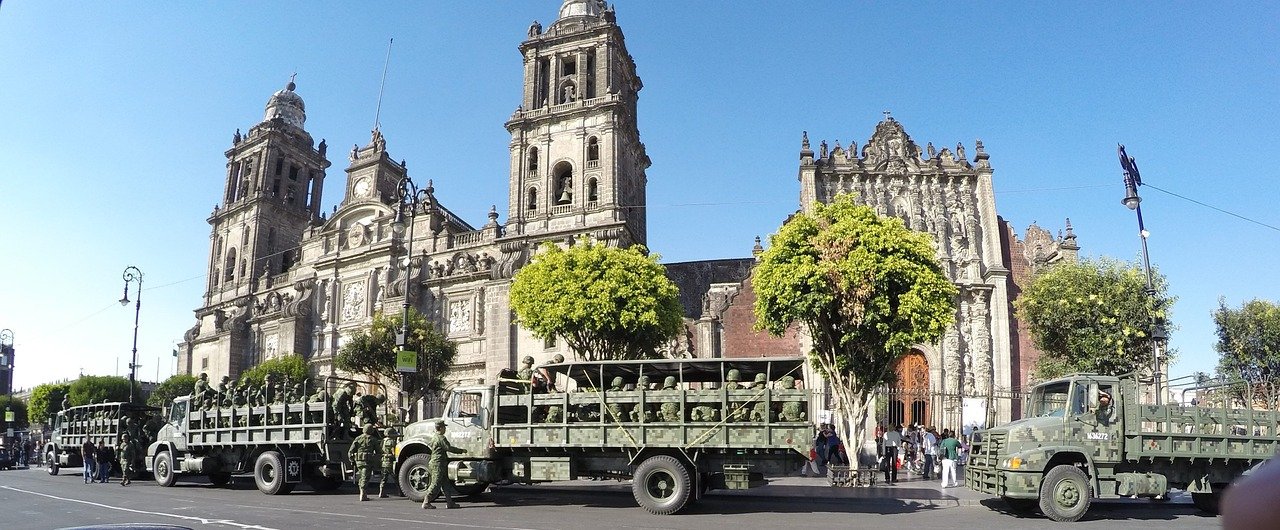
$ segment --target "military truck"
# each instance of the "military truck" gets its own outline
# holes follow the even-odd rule
[[[1275,455],[1280,446],[1280,415],[1275,411],[1139,403],[1136,378],[1078,374],[1036,385],[1028,397],[1026,418],[982,432],[972,446],[965,472],[965,486],[981,492],[1000,496],[1014,513],[1030,513],[1037,509],[1054,521],[1076,521],[1086,514],[1093,499],[1128,497],[1166,498],[1171,487],[1189,492],[1197,508],[1214,513],[1223,490],[1237,477]]]
[[[81,447],[87,440],[95,444],[101,441],[113,446],[119,446],[120,434],[129,433],[132,439],[146,442],[148,434],[143,427],[160,412],[160,408],[123,402],[108,402],[70,407],[57,413],[52,422],[52,432],[43,449],[49,475],[57,475],[62,467],[83,467]],[[143,469],[142,458],[134,462],[135,469]]]
[[[428,485],[430,451],[427,445],[437,421],[445,423],[447,439],[466,453],[450,455],[449,476],[463,495],[482,492],[492,483],[528,484],[585,478],[632,480],[632,493],[639,505],[654,514],[673,514],[714,488],[743,489],[764,484],[766,476],[793,474],[807,461],[812,431],[808,392],[795,383],[803,380],[804,358],[576,362],[545,365],[533,378],[508,371],[495,385],[459,387],[451,391],[441,418],[410,423],[396,449],[400,488],[410,500],[421,501]]]
[[[354,425],[348,420],[334,417],[329,390],[306,397],[310,388],[284,399],[265,398],[266,404],[251,405],[247,403],[225,406],[225,400],[190,396],[174,398],[167,419],[146,451],[147,469],[153,472],[156,482],[165,487],[174,485],[179,475],[205,475],[214,485],[226,485],[234,475],[251,474],[258,489],[268,495],[287,494],[303,482],[316,491],[330,491],[340,487],[351,468],[347,452],[355,436]],[[341,384],[349,379],[329,378],[329,384]]]

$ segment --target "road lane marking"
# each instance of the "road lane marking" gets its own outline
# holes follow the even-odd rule
[[[269,527],[240,523],[227,519],[212,519],[168,513],[133,509],[77,499],[62,497],[34,491],[25,490],[9,486],[0,486],[3,489],[40,496],[62,501],[79,503],[109,509],[140,514],[175,518],[190,521],[194,521],[204,525],[216,524],[225,525],[248,530],[277,530]]]

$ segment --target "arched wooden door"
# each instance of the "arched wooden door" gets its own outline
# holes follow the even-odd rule
[[[892,399],[889,404],[890,423],[908,425],[914,423],[929,424],[929,373],[928,362],[923,353],[917,350],[911,350],[908,354],[897,360],[894,367],[898,380],[897,388],[891,395]]]

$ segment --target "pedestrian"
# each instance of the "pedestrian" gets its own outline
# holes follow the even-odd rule
[[[821,424],[815,436],[813,441],[816,457],[815,462],[820,465],[825,469],[828,459],[828,446],[827,439],[830,433],[826,424]],[[818,466],[815,464],[815,472],[818,472]]]
[[[123,487],[131,484],[131,477],[133,470],[133,464],[138,456],[136,443],[132,442],[128,433],[125,433],[121,435],[119,451],[121,462],[121,467],[122,479],[120,483]]]
[[[22,445],[21,462],[20,462],[23,467],[28,467],[29,461],[29,456],[31,449],[31,444],[29,439],[24,439]]]
[[[890,484],[896,484],[898,474],[897,461],[899,448],[902,442],[901,424],[897,424],[897,428],[888,430],[884,436],[883,452],[882,457],[884,459],[881,465],[883,470],[886,482]]]
[[[833,430],[834,426],[828,425],[829,431],[827,439],[828,450],[827,453],[827,460],[828,468],[832,465],[845,465],[845,460],[843,456],[843,444],[837,433]]]
[[[934,427],[930,426],[925,429],[922,439],[923,456],[924,460],[923,471],[922,475],[925,480],[931,479],[936,458],[938,442]]]
[[[112,472],[112,464],[115,459],[115,452],[112,446],[107,446],[103,440],[99,440],[99,444],[97,449],[98,479],[100,483],[108,483]]]
[[[84,469],[84,483],[86,484],[95,479],[96,467],[96,447],[91,440],[87,439],[81,446],[81,453]]]
[[[958,485],[956,481],[956,464],[959,457],[959,442],[950,430],[944,430],[943,439],[939,444],[939,450],[942,461],[942,469],[941,484],[944,488]]]
[[[803,466],[801,472],[802,476],[809,476],[810,469],[814,477],[822,476],[819,466],[819,461],[817,445],[817,440],[820,432],[815,428],[815,436],[811,438],[809,448],[809,459]]]
[[[452,496],[456,492],[448,477],[448,453],[462,453],[466,451],[452,445],[445,436],[446,427],[443,422],[436,422],[436,435],[428,441],[428,447],[431,451],[429,463],[432,473],[429,485],[424,495],[422,509],[435,509],[430,500],[438,493],[443,494],[446,500],[446,509],[458,508],[457,504],[453,501]]]

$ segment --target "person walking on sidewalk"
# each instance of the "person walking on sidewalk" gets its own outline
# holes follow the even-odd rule
[[[882,469],[883,469],[886,482],[890,484],[896,484],[898,476],[897,460],[899,448],[902,442],[902,435],[901,433],[902,425],[898,424],[896,429],[890,429],[884,434],[883,457]]]
[[[925,480],[931,479],[937,453],[938,442],[934,427],[930,426],[926,428],[921,440],[922,445],[924,462],[922,475]]]
[[[97,448],[98,480],[101,483],[108,483],[112,472],[113,462],[115,459],[115,452],[112,446],[106,445],[104,441],[100,440]]]
[[[942,464],[942,469],[941,484],[944,488],[958,485],[956,481],[956,464],[959,457],[959,442],[950,430],[944,430],[943,435],[943,439],[939,444],[939,448]]]

